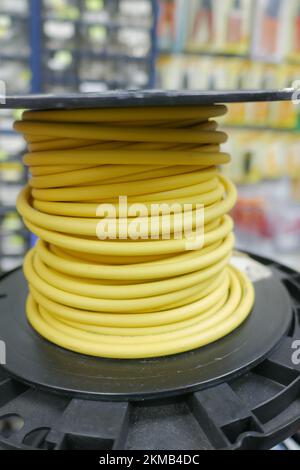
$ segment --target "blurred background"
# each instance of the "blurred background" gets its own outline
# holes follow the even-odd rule
[[[0,0],[0,79],[6,81],[8,94],[37,93],[85,92],[124,88],[132,89],[155,88],[207,90],[266,89],[292,87],[300,77],[300,0],[52,0]],[[251,103],[230,105],[228,115],[221,123],[223,128],[228,130],[230,137],[224,148],[232,153],[232,164],[223,170],[238,184],[239,200],[233,212],[236,228],[238,247],[273,258],[300,270],[300,107],[288,102],[278,103]],[[4,110],[0,108],[0,271],[7,271],[20,264],[32,241],[15,210],[15,198],[27,177],[21,161],[24,144],[21,138],[12,131],[12,123],[19,113]]]

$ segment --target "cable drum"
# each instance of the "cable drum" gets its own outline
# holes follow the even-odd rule
[[[24,269],[30,292],[27,302],[27,317],[33,328],[43,337],[64,348],[87,355],[115,358],[144,358],[171,355],[201,347],[228,334],[240,325],[250,313],[254,302],[254,289],[249,279],[229,263],[234,244],[233,223],[228,213],[234,205],[237,197],[235,186],[219,172],[219,165],[230,162],[230,156],[220,150],[220,145],[227,140],[226,134],[217,130],[217,123],[212,119],[226,113],[225,105],[167,108],[169,107],[42,111],[27,111],[14,127],[22,133],[29,146],[23,162],[29,167],[31,179],[18,198],[17,207],[27,227],[39,237],[38,244],[25,256]],[[204,206],[203,245],[197,249],[187,249],[187,238],[178,236],[181,228],[179,216],[187,203],[190,208],[191,227],[195,229],[197,221],[196,204]],[[126,196],[128,207],[142,204],[146,211],[139,219],[139,237],[131,238],[130,227],[137,222],[135,214],[123,214],[119,196]],[[99,204],[115,209],[108,222],[107,238],[99,240],[97,229],[99,222]],[[155,239],[151,238],[150,228],[153,218],[147,211],[156,205],[164,208],[155,218],[158,233]],[[178,207],[177,213],[168,214],[168,207]]]

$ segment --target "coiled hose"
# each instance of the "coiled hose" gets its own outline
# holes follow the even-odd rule
[[[232,183],[218,172],[218,166],[231,160],[229,155],[220,151],[220,145],[227,137],[211,119],[227,112],[224,105],[197,107],[163,107],[78,110],[26,111],[14,127],[25,136],[29,151],[24,157],[24,163],[30,168],[31,179],[18,198],[17,207],[28,229],[39,237],[37,244],[26,256],[24,270],[30,292],[27,302],[27,317],[33,328],[46,339],[66,349],[89,355],[114,358],[143,358],[170,355],[194,349],[212,342],[230,333],[246,319],[254,303],[254,288],[246,276],[229,264],[234,244],[233,223],[227,214],[236,202],[236,190]],[[137,239],[130,237],[128,225],[118,230],[116,239],[97,237],[98,207],[100,203],[111,203],[117,212],[111,223],[123,218],[119,202],[119,195],[127,195],[128,204],[142,203],[148,208],[155,203],[204,204],[204,245],[196,250],[186,250],[186,239],[176,237],[179,228],[175,213],[171,218],[170,238],[166,239],[167,212],[163,209],[157,218],[160,233],[157,239],[149,238],[149,220],[145,215]],[[195,227],[195,213],[193,208],[191,224]],[[107,234],[112,235],[111,224]]]

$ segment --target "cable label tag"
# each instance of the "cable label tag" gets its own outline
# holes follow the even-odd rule
[[[272,271],[268,268],[260,263],[245,255],[239,253],[235,253],[231,259],[230,263],[236,268],[246,274],[247,274],[248,278],[253,282],[257,282],[263,279],[268,279],[266,278],[272,277]]]

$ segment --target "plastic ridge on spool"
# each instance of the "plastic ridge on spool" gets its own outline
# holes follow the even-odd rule
[[[258,102],[291,100],[296,90],[291,88],[271,90],[204,91],[186,90],[174,91],[176,90],[149,90],[129,91],[125,90],[107,91],[99,93],[81,93],[54,95],[48,94],[6,96],[5,103],[1,104],[1,108],[34,109],[46,110],[63,109],[77,109],[115,107],[119,108],[123,107],[167,106],[198,106],[237,102]]]

